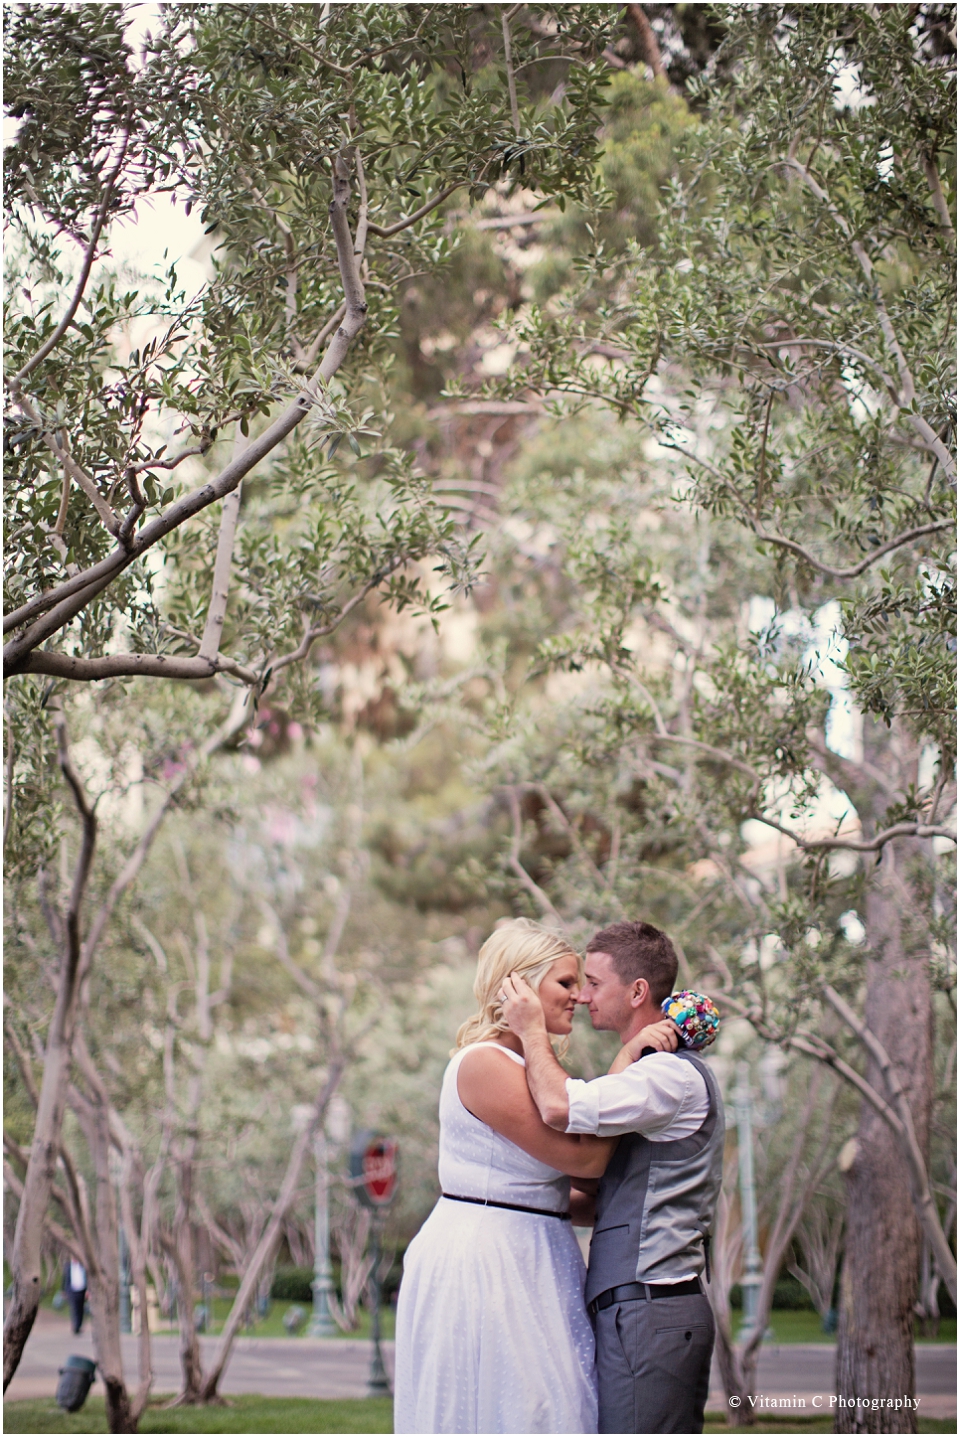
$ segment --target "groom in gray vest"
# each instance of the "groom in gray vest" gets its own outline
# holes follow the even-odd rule
[[[617,1032],[624,1046],[655,1024],[650,1043],[658,1050],[633,1063],[622,1057],[609,1074],[588,1082],[568,1078],[553,1053],[536,993],[512,977],[504,984],[506,1018],[523,1043],[529,1089],[545,1123],[561,1131],[621,1137],[597,1192],[585,1297],[596,1330],[600,1433],[702,1433],[714,1336],[712,1311],[701,1281],[721,1183],[724,1136],[723,1104],[715,1078],[702,1058],[677,1044],[677,1028],[663,1017],[660,1004],[674,989],[678,965],[674,948],[665,933],[644,922],[618,922],[596,934],[587,947],[585,984],[578,1000],[589,1008],[594,1029]],[[592,1200],[575,1193],[571,1207],[575,1222],[593,1222]]]

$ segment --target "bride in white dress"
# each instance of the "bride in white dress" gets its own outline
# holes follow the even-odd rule
[[[475,989],[480,1011],[457,1032],[457,1049],[445,1073],[440,1100],[439,1178],[443,1196],[407,1250],[397,1312],[394,1429],[397,1434],[498,1433],[596,1433],[597,1407],[593,1333],[583,1300],[585,1265],[569,1219],[570,1179],[600,1177],[617,1141],[557,1132],[543,1124],[529,1093],[519,1041],[506,1027],[497,995],[508,973],[520,975],[538,992],[551,1034],[570,1034],[583,961],[562,939],[526,918],[503,924],[481,948]]]

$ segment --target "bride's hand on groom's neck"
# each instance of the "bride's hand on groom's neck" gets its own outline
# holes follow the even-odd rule
[[[622,1047],[608,1070],[612,1074],[621,1072],[639,1059],[645,1048],[652,1048],[660,1052],[676,1052],[679,1040],[679,1034],[676,1026],[671,1019],[665,1018],[643,1028]]]

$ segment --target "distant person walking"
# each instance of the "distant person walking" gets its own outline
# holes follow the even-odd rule
[[[70,1312],[72,1332],[76,1335],[81,1331],[84,1315],[87,1287],[87,1274],[83,1264],[71,1258],[65,1265],[64,1272],[63,1289],[66,1294]]]

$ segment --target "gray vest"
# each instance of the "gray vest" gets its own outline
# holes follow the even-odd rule
[[[591,1243],[585,1298],[587,1302],[614,1286],[634,1281],[663,1283],[704,1270],[705,1243],[713,1227],[722,1176],[724,1141],[723,1103],[716,1080],[705,1062],[683,1047],[674,1056],[694,1064],[706,1083],[710,1109],[700,1128],[689,1137],[675,1141],[654,1142],[636,1132],[623,1135],[599,1185],[596,1222]]]

